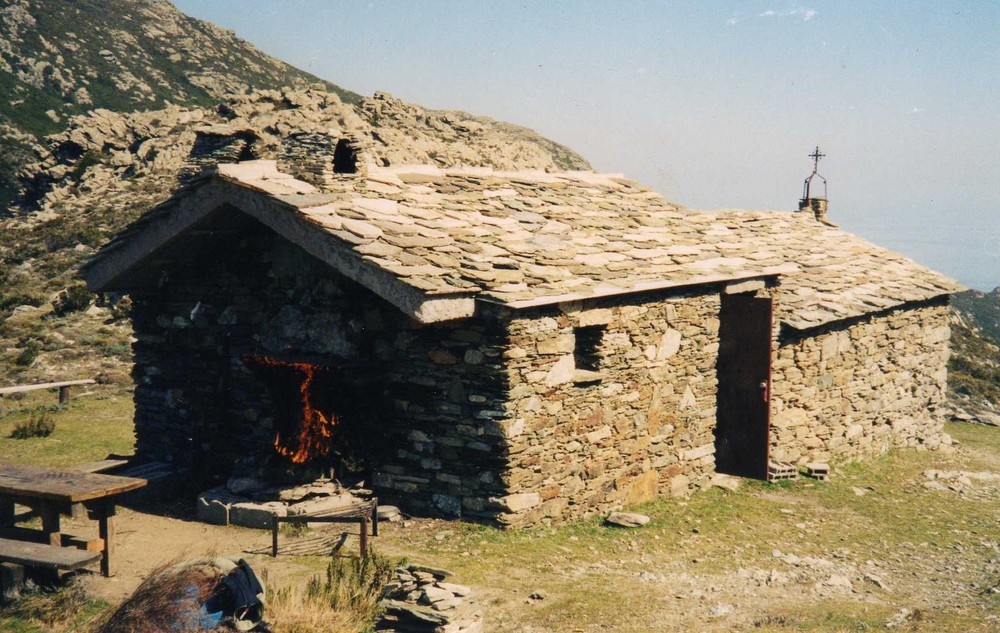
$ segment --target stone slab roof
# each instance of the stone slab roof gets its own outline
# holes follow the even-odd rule
[[[745,211],[700,212],[683,209],[654,192],[619,175],[584,172],[498,172],[482,168],[444,170],[429,166],[370,168],[366,176],[343,176],[319,189],[278,171],[272,161],[219,165],[215,183],[248,191],[280,210],[262,219],[281,234],[285,223],[293,223],[337,251],[326,257],[327,246],[314,244],[312,250],[341,270],[370,287],[403,308],[392,287],[401,285],[427,300],[451,298],[451,310],[424,310],[422,321],[471,316],[475,300],[495,302],[519,308],[663,288],[781,275],[779,314],[786,325],[801,330],[961,290],[957,283],[910,260],[801,213]],[[90,265],[92,286],[114,287],[114,278],[143,258],[140,251],[114,265],[100,263],[105,253],[156,229],[166,238],[169,211],[189,194],[183,190],[103,250]]]

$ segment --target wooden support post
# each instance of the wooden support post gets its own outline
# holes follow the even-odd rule
[[[0,498],[0,528],[14,527],[15,522],[15,504],[13,499],[5,498]]]
[[[69,401],[69,386],[61,386],[59,389],[59,405],[68,405]]]
[[[379,521],[378,520],[378,500],[376,496],[371,499],[372,535],[376,537],[379,535],[378,530]]]
[[[368,554],[368,518],[366,514],[362,514],[360,517],[360,543],[361,557],[366,558]]]
[[[113,561],[115,533],[114,517],[116,513],[116,507],[112,500],[106,498],[101,500],[98,507],[99,517],[99,536],[104,542],[104,546],[103,555],[101,561],[101,572],[103,576],[108,577],[114,574]]]
[[[278,543],[279,521],[277,515],[272,515],[272,557],[276,557],[278,553]]]
[[[49,502],[42,502],[38,510],[42,520],[42,529],[46,535],[49,544],[57,547],[61,547],[62,542],[60,522],[60,515],[59,508]]]

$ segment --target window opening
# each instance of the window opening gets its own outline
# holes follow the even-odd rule
[[[606,327],[605,325],[579,327],[574,329],[575,340],[574,355],[575,368],[579,370],[599,372],[601,357],[600,353],[601,345]]]

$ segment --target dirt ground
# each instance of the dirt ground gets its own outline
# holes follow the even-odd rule
[[[963,445],[951,455],[905,451],[836,471],[833,482],[801,482],[781,486],[745,482],[736,493],[715,488],[686,499],[666,499],[638,508],[653,520],[638,530],[608,529],[597,518],[568,525],[507,532],[456,522],[418,518],[383,526],[374,546],[382,553],[455,571],[456,581],[474,587],[488,630],[497,632],[698,630],[703,631],[1000,631],[1000,429],[959,428]],[[152,569],[172,561],[215,555],[244,557],[275,586],[302,582],[323,568],[325,557],[295,555],[304,548],[326,553],[340,531],[334,526],[315,527],[302,535],[282,533],[282,555],[271,559],[269,531],[207,525],[183,518],[184,511],[140,511],[125,508],[118,517],[117,575],[110,579],[88,576],[87,589],[114,604],[130,593]],[[358,545],[352,536],[339,551],[354,554]]]

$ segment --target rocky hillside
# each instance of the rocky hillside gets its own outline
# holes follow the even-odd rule
[[[587,169],[587,163],[574,153],[523,128],[457,112],[429,112],[381,93],[348,105],[334,93],[315,89],[282,89],[226,96],[213,107],[183,107],[174,105],[158,110],[122,114],[103,109],[71,119],[69,130],[46,138],[47,148],[39,152],[36,162],[23,169],[18,206],[0,224],[0,315],[19,306],[40,306],[70,282],[74,265],[157,202],[165,200],[173,189],[208,165],[239,160],[282,157],[303,147],[303,139],[348,139],[360,151],[360,160],[384,165],[412,163],[491,166],[502,169]]]
[[[1000,285],[989,292],[983,292],[975,290],[970,290],[954,295],[952,303],[955,309],[971,324],[981,330],[984,335],[992,339],[994,343],[1000,345]]]
[[[949,386],[956,400],[962,403],[969,412],[977,414],[980,420],[1000,425],[1000,286],[989,293],[971,290],[956,294],[953,298],[952,337],[952,355],[949,368]]]
[[[181,105],[209,105],[225,94],[256,87],[305,86],[318,83],[350,103],[360,97],[270,57],[228,31],[178,12],[168,0],[4,0],[0,5],[0,139],[5,150],[0,156],[0,208],[5,208],[16,191],[14,175],[30,155],[33,144],[45,135],[64,130],[70,117],[100,108],[123,112],[164,108],[169,103]]]

